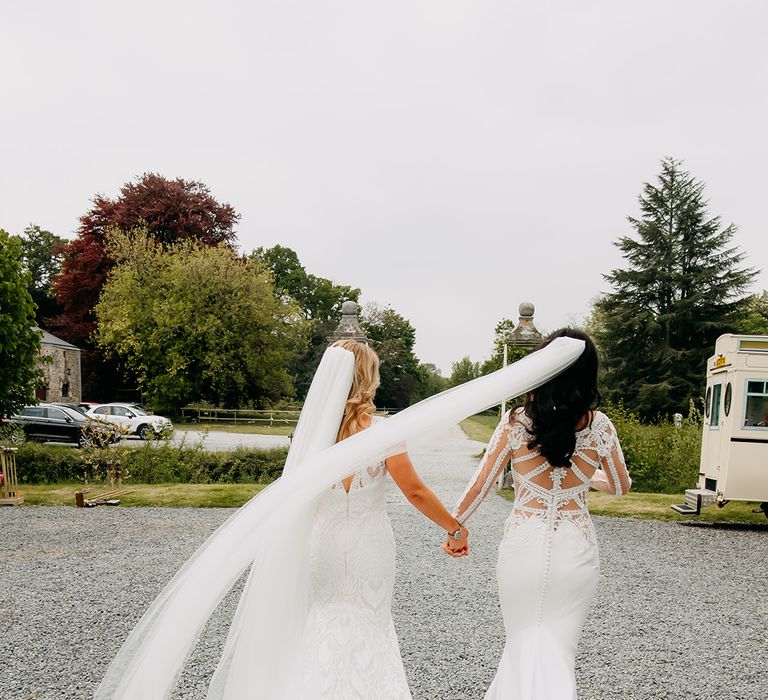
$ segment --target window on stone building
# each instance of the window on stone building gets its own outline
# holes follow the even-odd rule
[[[69,395],[69,390],[70,386],[68,382],[64,382],[66,383],[63,383],[61,389],[61,393],[62,397],[68,397]]]

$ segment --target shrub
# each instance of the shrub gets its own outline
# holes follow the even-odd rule
[[[0,423],[0,447],[17,447],[25,441],[26,437],[24,431],[20,426],[12,424],[4,424]]]
[[[198,446],[173,447],[164,442],[157,445],[146,443],[137,448],[125,446],[110,448],[109,463],[121,465],[123,479],[131,483],[268,483],[280,476],[287,453],[286,449],[260,450],[239,449],[233,452],[205,452]],[[51,483],[65,481],[83,481],[94,476],[102,479],[105,471],[98,466],[94,469],[94,455],[86,450],[49,446],[29,442],[20,446],[17,458],[19,481],[23,483]]]
[[[83,480],[84,474],[87,467],[80,450],[73,448],[48,446],[28,441],[18,446],[17,461],[18,478],[21,483],[46,483]]]
[[[679,493],[696,485],[698,477],[702,427],[701,412],[691,403],[688,415],[679,429],[666,419],[651,425],[641,423],[638,416],[620,404],[606,404],[602,409],[611,419],[616,427],[633,484],[633,490],[643,492],[666,493]]]

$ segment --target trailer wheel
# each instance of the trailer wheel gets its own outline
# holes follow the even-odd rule
[[[767,519],[768,517],[768,502],[762,502],[760,508],[766,517]]]

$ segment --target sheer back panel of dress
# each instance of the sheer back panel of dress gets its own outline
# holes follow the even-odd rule
[[[567,519],[578,525],[586,526],[588,518],[587,497],[590,483],[594,475],[599,472],[604,475],[617,495],[627,492],[630,483],[622,452],[612,423],[602,412],[595,412],[591,424],[582,430],[576,432],[576,444],[570,467],[552,467],[537,447],[527,447],[531,439],[531,421],[520,408],[506,414],[496,429],[475,476],[456,507],[456,517],[463,523],[473,514],[507,463],[510,462],[515,486],[514,521],[519,524],[531,517],[549,520],[555,529],[562,520]]]

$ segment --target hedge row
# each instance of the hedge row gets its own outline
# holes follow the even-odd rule
[[[283,449],[263,450],[238,449],[232,452],[209,452],[193,447],[179,447],[146,444],[138,448],[120,446],[109,451],[110,457],[122,467],[123,478],[135,483],[270,483],[281,475],[287,451]],[[87,460],[90,456],[88,450],[42,445],[28,441],[19,447],[17,462],[19,481],[25,483],[49,483],[84,480],[86,476],[92,476]]]
[[[702,430],[701,416],[694,406],[680,428],[676,427],[670,422],[663,421],[650,425],[641,423],[638,417],[621,405],[609,405],[601,407],[615,425],[633,483],[632,489],[641,492],[677,494],[696,486],[698,478]]]
[[[287,451],[283,449],[265,450],[238,449],[233,452],[205,452],[198,446],[173,447],[167,444],[154,445],[147,443],[138,448],[124,447],[93,453],[88,450],[41,445],[27,442],[20,446],[17,459],[19,480],[24,483],[47,483],[82,480],[90,470],[86,460],[91,455],[108,455],[118,460],[124,476],[134,483],[270,483],[281,474]],[[681,493],[697,483],[701,438],[701,419],[694,408],[679,429],[667,422],[650,425],[641,423],[637,417],[622,406],[603,407],[616,426],[633,482],[633,489],[640,492]]]

